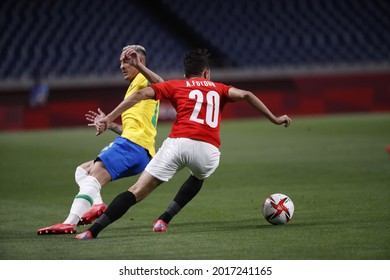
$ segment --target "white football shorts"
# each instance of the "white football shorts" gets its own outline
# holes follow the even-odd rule
[[[167,138],[161,147],[145,169],[150,174],[160,180],[167,182],[180,170],[185,167],[188,167],[192,175],[201,180],[207,178],[215,171],[219,164],[220,158],[220,152],[218,148],[213,145],[203,141],[199,141],[186,138]]]

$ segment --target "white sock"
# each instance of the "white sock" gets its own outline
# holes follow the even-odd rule
[[[88,172],[80,166],[79,165],[76,169],[75,174],[75,180],[79,185],[79,181],[80,181],[88,176]],[[94,200],[94,203],[92,204],[102,204],[103,202],[102,197],[100,191],[99,191]]]
[[[99,191],[94,200],[94,204],[102,204],[103,202],[102,197],[100,191]]]
[[[75,180],[77,184],[79,184],[79,180],[80,181],[88,176],[88,172],[80,166],[79,165],[76,169],[75,174]]]
[[[82,216],[90,209],[93,204],[94,200],[96,196],[100,191],[101,187],[100,183],[93,177],[88,175],[88,176],[78,182],[80,189],[79,193],[76,196],[71,207],[69,217],[62,223],[67,224],[77,224]]]

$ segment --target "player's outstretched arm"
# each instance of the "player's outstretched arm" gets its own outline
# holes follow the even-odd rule
[[[143,74],[146,79],[151,83],[156,83],[164,81],[161,77],[154,72],[148,68],[141,62],[141,58],[139,54],[133,49],[129,49],[124,51],[124,54],[127,59],[129,59],[129,63],[135,67],[139,72]]]
[[[229,95],[232,100],[237,101],[245,101],[253,107],[260,112],[266,117],[273,123],[279,125],[284,124],[285,128],[289,126],[292,120],[286,115],[284,115],[277,117],[272,113],[260,99],[255,96],[252,92],[239,89],[233,87],[229,89]]]
[[[98,130],[96,135],[99,135],[109,128],[113,121],[123,113],[123,112],[132,107],[139,102],[143,100],[155,98],[155,94],[154,90],[150,87],[145,88],[135,92],[125,99],[110,113],[106,116],[100,120],[98,122]]]

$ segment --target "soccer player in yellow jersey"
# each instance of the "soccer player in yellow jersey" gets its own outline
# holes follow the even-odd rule
[[[101,187],[111,181],[141,173],[155,154],[155,144],[156,128],[158,116],[159,102],[155,100],[146,100],[121,114],[122,125],[114,124],[110,125],[109,129],[120,135],[113,142],[103,149],[96,159],[85,163],[77,167],[75,173],[75,179],[79,187],[79,192],[74,199],[69,215],[64,222],[40,229],[36,232],[41,235],[48,234],[55,234],[76,233],[76,225],[81,224],[89,224],[99,217],[107,207],[103,202],[100,193]],[[125,99],[133,93],[146,87],[151,83],[163,82],[163,79],[146,67],[146,53],[145,48],[139,45],[130,45],[123,48],[120,58],[120,68],[126,81],[131,83],[126,93]],[[106,115],[99,109],[99,114],[91,111],[86,116],[87,120],[91,121],[91,126],[95,125],[99,119]]]

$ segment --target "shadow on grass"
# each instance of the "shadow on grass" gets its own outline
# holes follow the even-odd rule
[[[134,224],[130,223],[126,225],[122,225],[113,227],[108,227],[104,230],[102,232],[112,231],[110,236],[113,237],[119,235],[123,236],[123,231],[134,237],[137,236],[145,236],[145,234],[155,235],[162,234],[177,234],[200,233],[233,232],[261,230],[262,231],[268,231],[292,229],[301,229],[311,227],[327,226],[337,224],[344,224],[344,222],[335,220],[310,223],[305,223],[293,222],[283,225],[275,225],[264,223],[259,223],[258,220],[250,219],[243,220],[217,221],[189,222],[177,222],[179,223],[172,222],[168,227],[167,233],[154,233],[152,230],[152,225],[138,224],[140,223]]]

